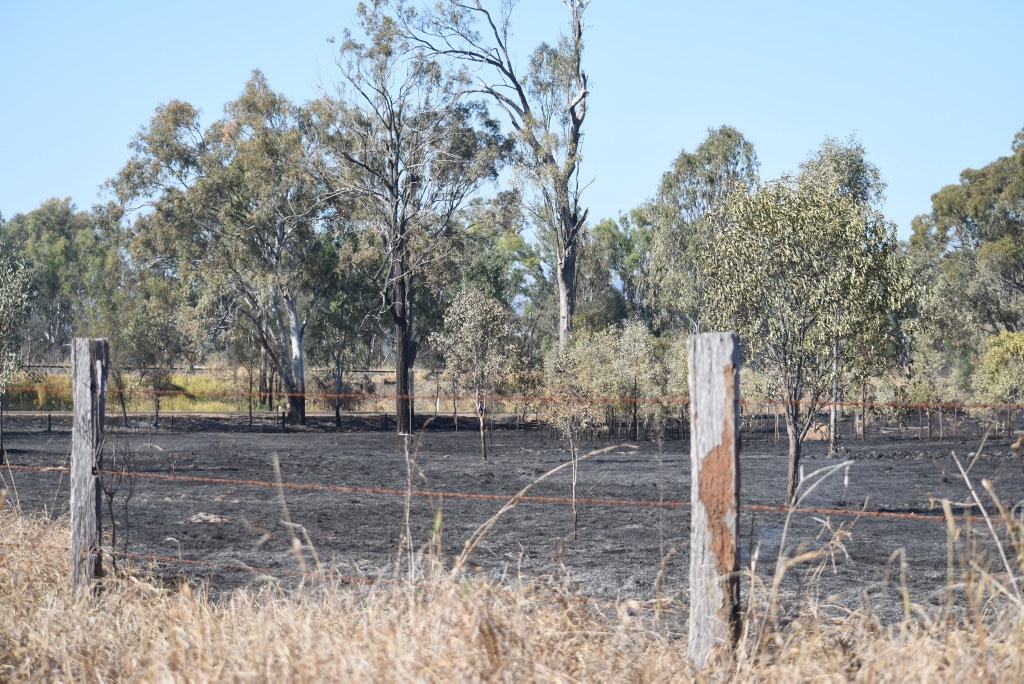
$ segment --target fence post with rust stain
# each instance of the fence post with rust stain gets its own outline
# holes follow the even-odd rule
[[[734,333],[705,333],[689,337],[689,381],[691,424],[691,486],[690,603],[688,659],[697,668],[704,668],[712,657],[731,657],[739,632],[740,600],[738,538],[739,492],[739,358],[738,339]]]
[[[106,339],[74,338],[72,346],[72,385],[74,416],[73,421],[70,483],[71,513],[71,581],[73,595],[77,597],[88,591],[94,579],[102,576],[102,552],[101,480],[98,473],[103,467],[102,459],[106,381],[109,356],[109,345]]]

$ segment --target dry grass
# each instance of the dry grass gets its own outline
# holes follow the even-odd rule
[[[316,581],[291,592],[272,586],[234,592],[229,598],[213,601],[193,585],[165,589],[159,583],[133,577],[107,581],[98,597],[75,604],[69,590],[68,525],[18,513],[8,506],[0,512],[0,681],[57,680],[82,681],[248,680],[375,681],[408,680],[432,681],[523,680],[558,681],[643,680],[686,676],[685,647],[675,635],[651,629],[626,612],[610,619],[601,607],[581,601],[554,588],[528,587],[513,590],[476,580],[448,581],[438,575],[415,586],[398,582],[363,585]]]
[[[782,598],[752,576],[753,593],[737,658],[697,673],[688,666],[682,611],[628,601],[614,604],[584,600],[558,582],[494,586],[478,578],[454,578],[427,556],[418,568],[419,582],[344,583],[330,578],[311,579],[295,590],[268,583],[213,601],[195,584],[169,587],[138,574],[106,580],[97,596],[75,604],[69,591],[68,524],[20,512],[0,495],[0,681],[631,681],[1024,681],[1024,607],[1007,589],[1006,573],[988,574],[970,559],[959,559],[961,567],[974,569],[968,581],[949,593],[961,599],[936,610],[908,604],[903,622],[885,627],[866,612],[842,613],[807,599]],[[1008,542],[1015,546],[1021,537],[1011,529]]]

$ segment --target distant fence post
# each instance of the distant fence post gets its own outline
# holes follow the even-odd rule
[[[106,339],[74,338],[72,346],[72,389],[74,414],[73,421],[70,483],[71,493],[71,579],[73,596],[80,596],[89,589],[94,579],[102,576],[102,551],[101,483],[99,473],[103,466],[102,459],[106,381],[109,356],[109,345]]]
[[[690,603],[688,659],[697,668],[704,668],[711,657],[730,656],[739,634],[740,599],[738,538],[739,496],[739,361],[738,338],[734,333],[708,333],[689,336],[689,382],[691,421],[691,486]]]

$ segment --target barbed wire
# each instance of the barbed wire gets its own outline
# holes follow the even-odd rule
[[[95,474],[110,476],[229,486],[247,486],[324,492],[370,494],[400,497],[410,496],[437,499],[452,499],[520,502],[577,505],[584,504],[615,507],[690,508],[690,501],[663,501],[586,497],[568,497],[452,492],[437,490],[366,487],[309,483],[276,482],[246,479],[201,477],[175,474],[100,470]],[[948,518],[943,514],[842,508],[810,507],[793,508],[783,505],[741,503],[740,510],[815,515],[833,515],[843,517],[862,517],[913,520],[945,523]],[[1,469],[28,472],[52,472],[69,473],[70,469],[65,467],[24,466],[5,465]],[[966,514],[953,516],[953,522],[981,522],[982,518]]]

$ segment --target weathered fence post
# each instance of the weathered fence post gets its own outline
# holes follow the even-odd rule
[[[695,667],[703,668],[712,657],[729,657],[739,635],[740,596],[738,538],[739,494],[739,360],[738,339],[734,333],[707,333],[689,336],[689,383],[691,419],[691,486],[690,603],[688,659]]]
[[[71,574],[72,592],[77,598],[87,591],[94,579],[102,576],[101,529],[101,483],[99,473],[103,466],[102,461],[106,379],[109,354],[108,339],[74,338],[72,348],[72,388],[74,412],[73,422],[70,483],[71,491]]]

